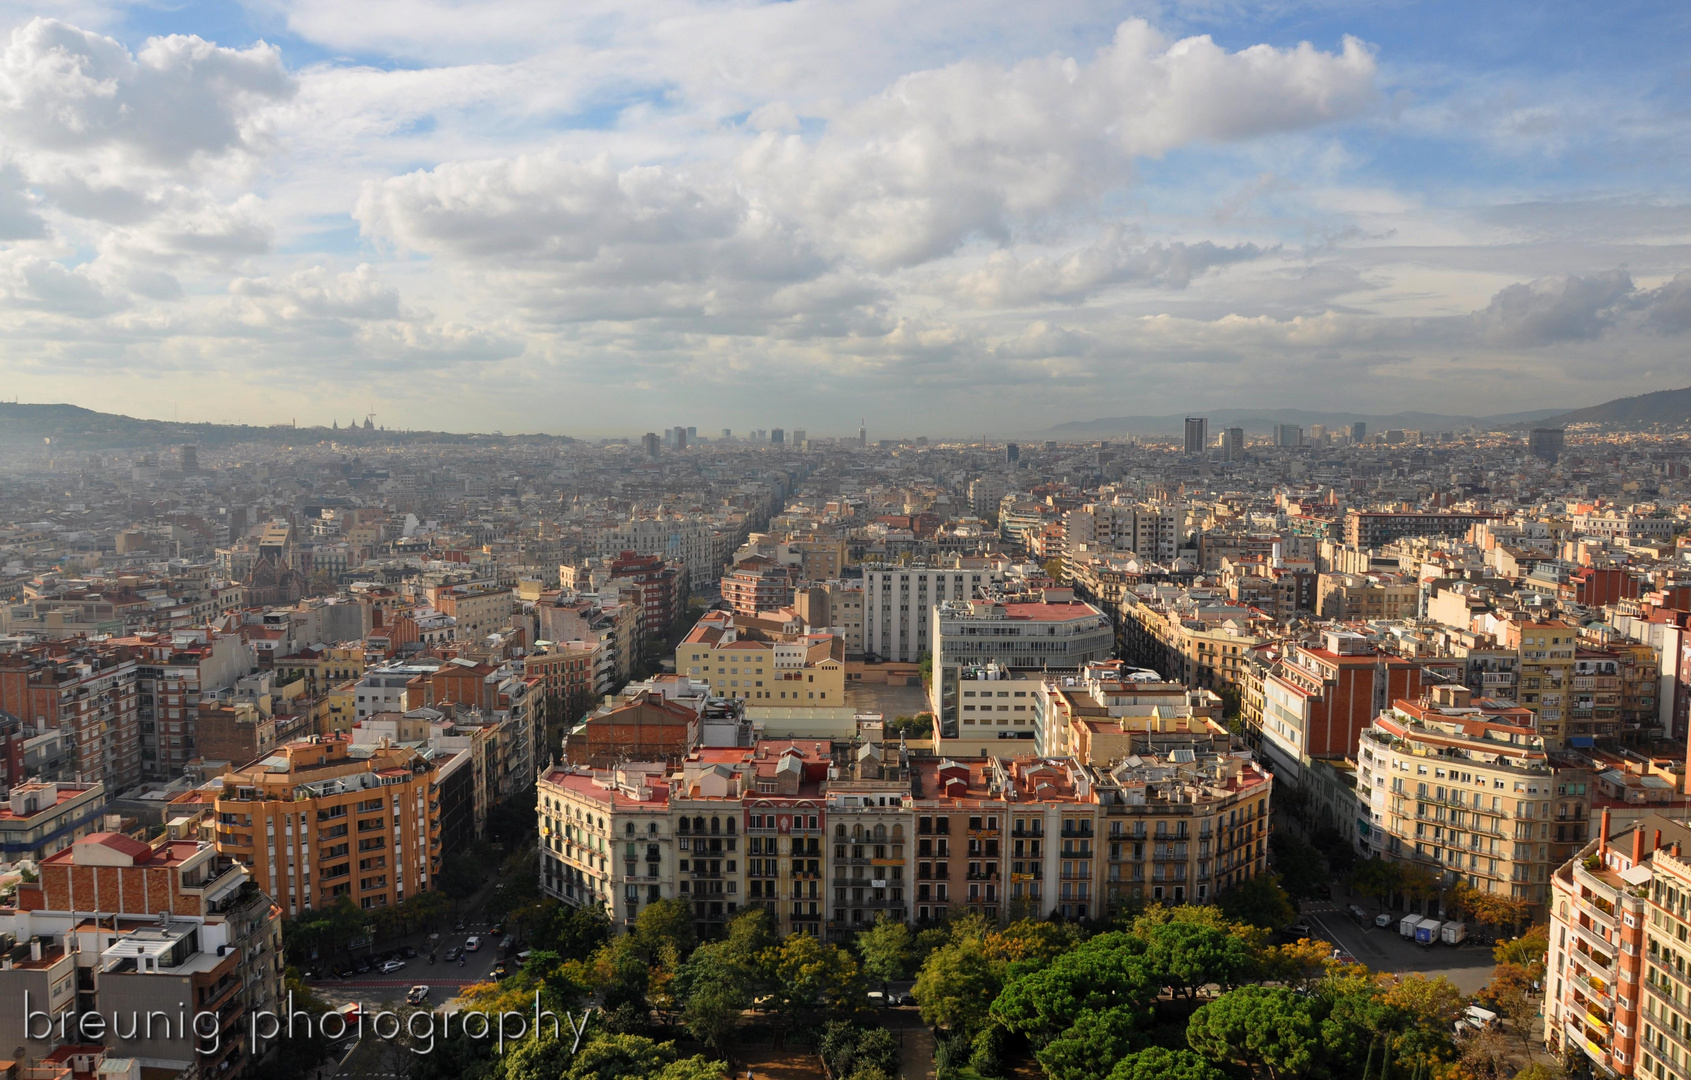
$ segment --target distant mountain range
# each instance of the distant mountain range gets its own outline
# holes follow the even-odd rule
[[[312,444],[331,440],[355,446],[419,443],[483,443],[500,441],[573,442],[568,436],[475,434],[375,429],[239,425],[157,421],[99,412],[67,404],[27,404],[0,402],[0,447],[50,446],[84,450],[143,448],[179,444],[193,444],[208,447],[245,443],[277,445]]]
[[[1548,409],[1482,416],[1452,415],[1410,411],[1385,414],[1289,409],[1231,409],[1197,410],[1184,414],[1126,416],[1067,422],[1048,429],[1048,434],[1059,437],[1085,437],[1129,434],[1140,435],[1180,434],[1186,415],[1207,416],[1212,435],[1225,427],[1240,427],[1252,434],[1271,434],[1276,424],[1294,424],[1307,429],[1317,423],[1336,431],[1358,421],[1366,423],[1371,434],[1390,429],[1433,431],[1502,431],[1533,426],[1565,426],[1585,423],[1624,428],[1640,428],[1658,424],[1679,425],[1691,418],[1691,388],[1653,392],[1571,411]]]

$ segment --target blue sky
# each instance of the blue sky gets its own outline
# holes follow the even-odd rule
[[[1481,413],[1576,405],[1691,382],[1691,204],[1687,198],[1688,10],[1668,4],[1188,3],[639,0],[552,5],[519,0],[110,4],[0,5],[0,336],[0,375],[19,396],[150,415],[328,422],[348,393],[416,426],[628,435],[663,424],[852,431],[863,414],[887,432],[1028,434],[1070,419],[1240,405]]]

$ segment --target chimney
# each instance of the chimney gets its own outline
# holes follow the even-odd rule
[[[30,945],[31,957],[32,961],[40,961],[42,958],[42,946],[39,938],[32,938]]]
[[[1631,862],[1632,866],[1637,866],[1642,862],[1644,837],[1642,828],[1635,828],[1633,832],[1633,838]]]
[[[1657,828],[1654,832],[1651,850],[1653,852],[1661,848],[1661,830]]]
[[[1610,833],[1610,810],[1606,807],[1601,810],[1599,846],[1598,852],[1600,859],[1606,859],[1608,848],[1608,841]]]

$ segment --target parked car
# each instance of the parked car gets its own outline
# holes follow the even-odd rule
[[[474,952],[479,951],[481,944],[481,939],[477,936],[472,935],[466,939],[463,947],[465,952]]]
[[[889,1004],[888,997],[889,996],[880,991],[869,991],[866,996],[869,1004],[877,1007]]]
[[[904,993],[895,993],[892,997],[892,1004],[898,1006],[912,1006],[916,1004],[915,1000],[912,994],[906,992]]]
[[[1365,911],[1357,905],[1353,904],[1348,907],[1349,913],[1354,917],[1360,921],[1366,922],[1368,918]]]
[[[414,1005],[423,1003],[428,999],[430,992],[430,986],[418,984],[410,988],[406,996],[407,1002]]]
[[[1294,939],[1301,939],[1310,938],[1312,931],[1310,925],[1304,922],[1298,922],[1287,928],[1287,934]]]
[[[341,962],[336,962],[330,970],[332,974],[337,978],[344,979],[348,978],[354,974],[354,969],[351,965]]]
[[[1390,928],[1395,920],[1393,915],[1387,913],[1383,913],[1375,916],[1374,925],[1378,928]]]
[[[457,932],[461,932],[466,929],[466,925],[463,919],[460,919],[455,922],[454,928]]]
[[[398,959],[393,959],[382,964],[381,968],[381,972],[385,974],[390,974],[399,971],[405,967],[405,961]]]
[[[370,965],[365,959],[358,959],[354,961],[354,971],[358,974],[362,974],[367,973],[371,970]]]

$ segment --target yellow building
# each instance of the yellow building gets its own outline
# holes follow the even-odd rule
[[[1559,620],[1509,622],[1506,627],[1505,645],[1520,652],[1520,670],[1519,703],[1535,714],[1537,732],[1544,739],[1546,748],[1561,748],[1565,743],[1572,698],[1577,632],[1575,627]]]
[[[213,809],[218,852],[247,866],[253,878],[291,917],[306,909],[331,907],[343,895],[364,910],[390,906],[427,889],[440,864],[439,801],[432,787],[436,766],[411,748],[315,737],[282,745],[267,756],[221,776],[209,786],[185,794],[175,801]]]
[[[705,615],[676,649],[676,672],[692,679],[709,683],[714,696],[741,698],[761,704],[823,706],[845,705],[844,639],[830,634],[805,634],[781,641],[761,631],[738,626],[731,612],[712,612]]]

